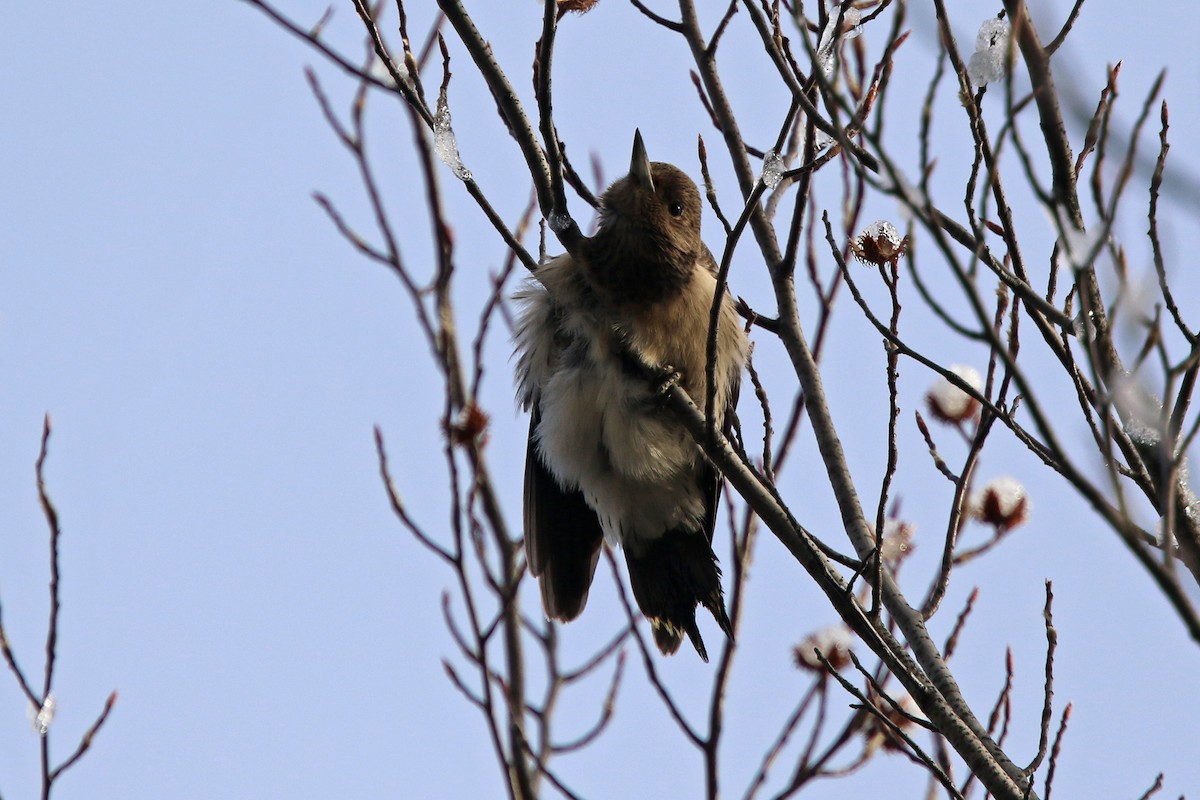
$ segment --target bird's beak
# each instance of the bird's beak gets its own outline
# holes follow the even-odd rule
[[[629,173],[639,185],[654,193],[655,189],[651,173],[651,167],[641,135],[639,130],[635,129],[631,163]]]

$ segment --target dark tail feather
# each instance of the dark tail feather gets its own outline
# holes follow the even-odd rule
[[[540,415],[535,407],[531,425],[525,472],[524,521],[527,555],[531,573],[538,578],[545,611],[548,618],[566,622],[575,619],[584,609],[598,560],[603,536],[599,520],[579,490],[564,490],[545,466],[536,450],[534,436]]]
[[[654,540],[631,543],[624,548],[632,589],[638,605],[651,624],[657,646],[665,654],[672,654],[678,650],[685,632],[703,661],[708,662],[708,655],[696,623],[695,613],[698,603],[707,607],[729,639],[733,639],[731,623],[724,608],[719,566],[706,536],[700,531],[691,532],[675,529]]]

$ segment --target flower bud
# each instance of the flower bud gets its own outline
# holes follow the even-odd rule
[[[812,632],[794,648],[794,656],[796,664],[799,668],[815,672],[823,672],[825,668],[815,655],[818,649],[833,669],[840,670],[850,665],[850,653],[853,643],[853,634],[843,625],[834,625]]]
[[[873,223],[851,242],[851,249],[860,261],[878,266],[885,264],[895,265],[906,252],[909,240],[907,236],[901,237],[898,231],[891,222],[880,220]]]
[[[972,503],[972,511],[975,517],[985,523],[992,525],[1000,532],[1007,531],[1024,523],[1027,519],[1031,506],[1031,502],[1025,489],[1016,479],[1009,476],[1003,476],[990,480],[974,497]]]
[[[926,394],[926,402],[931,415],[940,421],[953,424],[961,424],[977,417],[981,406],[978,400],[942,376],[937,379]],[[948,370],[977,391],[982,391],[982,380],[979,372],[972,367],[960,365],[951,365]]]

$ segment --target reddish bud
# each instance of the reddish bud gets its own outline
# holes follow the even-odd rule
[[[1031,506],[1031,502],[1025,489],[1015,478],[1004,476],[989,481],[973,498],[972,511],[977,519],[993,526],[1000,532],[1011,530],[1027,521]]]
[[[460,414],[457,420],[450,425],[449,433],[452,443],[462,445],[478,440],[481,445],[486,442],[486,429],[490,420],[487,414],[473,404],[469,404]]]
[[[825,668],[815,653],[819,651],[833,669],[840,670],[850,665],[850,653],[853,643],[853,635],[845,626],[835,625],[812,632],[794,648],[794,659],[799,668],[815,672],[824,672]]]
[[[920,712],[912,698],[907,694],[895,701],[882,697],[875,690],[868,690],[868,697],[873,705],[891,724],[890,726],[873,713],[867,717],[862,730],[867,742],[867,749],[873,751],[881,747],[888,752],[906,752],[909,748],[898,735],[895,729],[908,733],[917,725],[912,717],[920,717]]]
[[[960,424],[973,419],[978,415],[981,405],[975,397],[967,393],[943,376],[938,378],[926,394],[926,402],[931,415],[940,421],[955,424]],[[977,391],[982,391],[982,380],[978,371],[968,366],[952,365],[948,370]]]
[[[582,14],[586,13],[596,6],[599,0],[556,0],[557,4],[557,15],[559,20],[567,13],[573,12],[578,14]]]

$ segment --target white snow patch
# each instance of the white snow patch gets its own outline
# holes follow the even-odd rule
[[[1162,443],[1162,426],[1164,410],[1162,401],[1132,376],[1124,375],[1115,382],[1114,400],[1120,410],[1126,432],[1134,443],[1143,447],[1159,447]]]
[[[1184,510],[1186,515],[1193,524],[1200,525],[1200,498],[1197,498],[1196,494],[1187,489],[1188,493]]]

